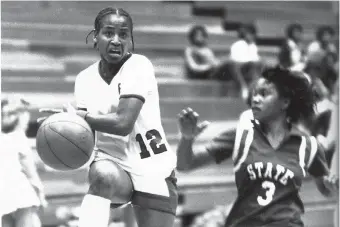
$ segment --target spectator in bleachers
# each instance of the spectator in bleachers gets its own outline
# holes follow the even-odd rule
[[[305,66],[305,56],[304,51],[302,46],[303,34],[303,28],[301,24],[293,23],[295,24],[290,24],[286,29],[286,38],[281,46],[278,58],[279,62],[282,67],[287,68],[293,70],[297,70],[301,71],[304,70]]]
[[[207,45],[208,39],[208,32],[205,26],[197,25],[192,27],[190,31],[188,36],[190,45],[185,50],[185,55],[184,55],[186,71],[187,71],[187,76],[192,79],[209,79],[226,80],[233,79],[240,85],[243,96],[247,94],[247,88],[246,83],[243,78],[239,73],[232,72],[235,71],[232,63],[229,59],[227,60],[218,59],[215,55],[212,49]]]
[[[258,53],[258,48],[255,42],[257,33],[256,28],[253,24],[245,24],[239,27],[238,34],[239,40],[232,44],[230,52],[230,58],[233,63],[232,72],[237,75],[233,76],[238,79],[241,86],[242,92],[245,97],[247,93],[247,88],[250,83],[256,79],[262,66],[259,54]]]
[[[199,25],[195,25],[197,26],[192,27],[189,33],[188,37],[190,45],[185,50],[185,64],[188,77],[194,79],[207,79],[211,78],[212,73],[219,63],[212,50],[207,44],[208,38],[208,33],[206,27]]]
[[[307,61],[306,70],[311,76],[313,80],[316,91],[319,99],[322,99],[329,96],[332,92],[332,87],[337,78],[337,73],[335,67],[338,60],[338,56],[337,49],[334,43],[333,43],[335,32],[330,26],[322,26],[317,29],[316,36],[316,40],[311,43],[308,47],[307,54]]]

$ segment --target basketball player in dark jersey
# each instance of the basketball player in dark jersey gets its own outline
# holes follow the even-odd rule
[[[207,126],[206,121],[198,125],[198,114],[189,108],[183,110],[179,115],[179,123],[182,136],[177,150],[178,156],[178,169],[183,171],[193,169],[214,160],[217,164],[229,158],[233,159],[235,177],[238,195],[224,225],[230,227],[299,227],[304,226],[301,217],[304,211],[304,207],[299,195],[299,191],[304,178],[308,173],[315,177],[318,188],[324,196],[331,196],[337,189],[335,177],[328,177],[329,172],[325,158],[324,151],[315,138],[304,134],[293,127],[300,119],[311,117],[314,111],[314,101],[308,78],[302,73],[292,72],[279,68],[271,68],[264,71],[256,83],[251,94],[251,118],[242,120],[236,130],[225,132],[218,136],[202,151],[193,151],[192,147],[195,137]]]

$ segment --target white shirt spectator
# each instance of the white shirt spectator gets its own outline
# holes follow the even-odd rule
[[[288,46],[290,47],[291,51],[291,59],[292,63],[291,70],[293,70],[302,71],[305,65],[304,64],[304,60],[305,60],[303,55],[302,52],[301,48],[293,40],[289,39],[288,42]]]
[[[256,62],[260,60],[260,58],[258,54],[258,49],[255,43],[248,43],[244,40],[238,40],[240,41],[236,41],[231,47],[230,56],[233,61],[241,63]]]
[[[327,52],[337,53],[335,52],[337,52],[336,48],[334,44],[329,44],[329,45],[326,50],[322,48],[320,43],[317,41],[313,41],[308,47],[307,55],[308,59],[309,60],[315,62],[321,62],[323,57],[325,56]]]

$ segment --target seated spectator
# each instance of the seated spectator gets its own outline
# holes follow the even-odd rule
[[[207,43],[208,39],[208,33],[206,27],[199,25],[195,25],[190,31],[188,36],[190,45],[185,50],[185,65],[188,77],[194,79],[206,79],[210,78],[212,73],[217,65],[218,65],[218,61],[215,56],[212,50],[208,47]]]
[[[211,79],[226,80],[233,79],[241,86],[242,96],[245,96],[247,93],[247,87],[241,75],[240,77],[238,73],[233,73],[232,63],[229,59],[225,60],[221,60],[216,57],[212,50],[208,47],[207,43],[208,39],[208,33],[206,27],[199,25],[195,25],[190,31],[188,36],[190,45],[185,49],[185,53],[184,57],[185,61],[185,65],[188,77],[194,79]]]
[[[335,31],[331,27],[327,26],[322,26],[317,30],[316,35],[316,40],[311,43],[308,48],[307,53],[307,58],[306,73],[310,74],[313,80],[318,99],[322,99],[327,97],[331,94],[333,85],[337,78],[337,73],[335,67],[338,60],[338,56],[336,47],[333,41]]]
[[[286,38],[281,47],[280,50],[278,58],[280,66],[286,68],[293,70],[302,71],[303,71],[305,67],[305,58],[303,48],[302,46],[303,30],[302,26],[299,24],[291,24],[287,27],[286,32]]]

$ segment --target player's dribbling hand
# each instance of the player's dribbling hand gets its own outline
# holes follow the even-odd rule
[[[70,103],[69,103],[65,105],[64,104],[63,109],[59,109],[43,108],[39,109],[39,112],[49,113],[53,114],[65,112],[78,115],[79,116],[83,118],[85,118],[87,111],[79,110],[78,110]],[[38,118],[37,121],[39,123],[45,120],[48,117],[41,117],[43,118]]]
[[[41,113],[45,113],[54,114],[64,112],[62,109],[45,108],[40,108],[39,111]],[[43,121],[49,117],[42,117],[37,119],[37,123],[39,124]]]
[[[198,119],[199,117],[198,113],[194,111],[190,108],[186,108],[181,111],[178,115],[179,119],[179,127],[183,138],[188,139],[192,139],[196,137],[198,135],[209,125],[209,121],[204,121],[200,123],[198,123]]]

